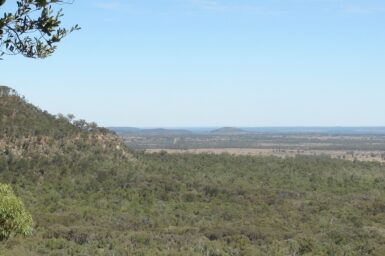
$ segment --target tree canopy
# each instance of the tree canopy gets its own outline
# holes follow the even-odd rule
[[[74,1],[58,0],[18,0],[15,5],[14,1],[0,0],[0,11],[5,10],[3,16],[0,16],[0,57],[4,55],[22,55],[31,58],[45,58],[52,54],[56,49],[57,45],[67,34],[79,29],[78,24],[70,28],[65,28],[61,25],[63,14],[62,8],[56,8],[63,4],[69,4]]]

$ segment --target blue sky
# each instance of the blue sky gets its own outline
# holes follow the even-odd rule
[[[29,101],[52,113],[72,113],[76,116],[108,126],[171,127],[204,126],[385,126],[385,2],[377,0],[233,0],[78,0],[72,5],[65,6],[65,25],[78,23],[83,29],[71,35],[62,42],[54,56],[44,60],[31,60],[20,57],[6,57],[0,64],[0,84],[11,86],[27,97]]]

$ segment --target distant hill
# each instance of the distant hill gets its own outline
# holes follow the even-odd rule
[[[224,127],[222,128],[221,128],[211,131],[211,134],[226,135],[240,134],[244,134],[251,133],[247,131],[239,128],[233,127]]]
[[[140,128],[130,127],[108,127],[108,129],[118,134],[131,133],[137,133],[141,132],[141,129]]]
[[[130,127],[109,127],[110,130],[115,132],[120,135],[129,134],[151,135],[187,135],[192,133],[191,131],[182,129],[173,129],[159,128],[145,129]]]

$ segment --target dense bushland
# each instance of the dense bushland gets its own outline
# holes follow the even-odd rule
[[[0,131],[0,183],[10,184],[32,216],[35,224],[32,236],[28,237],[17,236],[0,242],[0,255],[226,255],[385,255],[385,165],[378,163],[352,162],[321,157],[302,157],[283,159],[271,157],[261,157],[201,154],[197,155],[188,154],[172,155],[166,153],[150,154],[129,151],[116,136],[105,131],[76,126],[72,121],[44,113],[18,97],[0,95]]]
[[[322,158],[304,158],[286,159],[222,155],[202,155],[136,154],[137,161],[118,161],[113,157],[95,156],[91,154],[70,162],[62,157],[45,161],[38,158],[9,164],[9,169],[0,173],[0,180],[11,183],[32,214],[36,223],[33,238],[14,238],[0,244],[0,248],[9,255],[21,255],[25,252],[33,252],[37,255],[344,255],[383,255],[385,251],[385,169],[381,164],[352,162]]]

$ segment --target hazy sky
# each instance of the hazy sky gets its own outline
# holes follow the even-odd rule
[[[0,84],[11,86],[27,97],[29,101],[52,113],[70,113],[105,126],[175,127],[198,126],[385,126],[385,1],[381,0],[131,0],[77,0],[74,4],[65,7],[65,24],[79,24],[83,29],[66,38],[54,55],[47,60],[30,60],[20,57],[6,57],[0,64]]]

